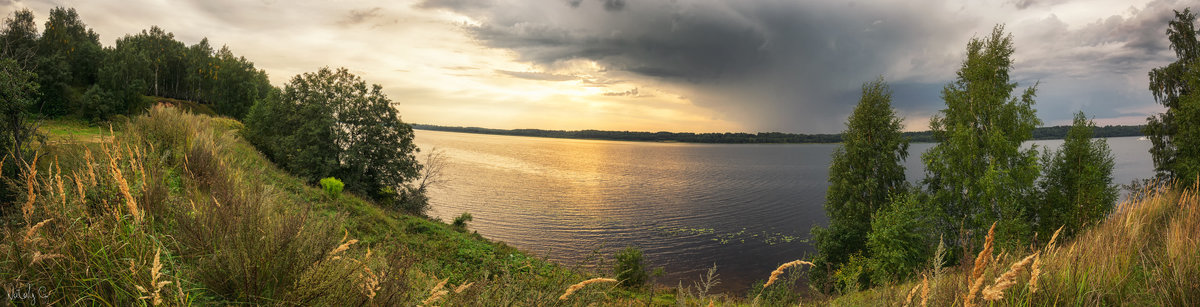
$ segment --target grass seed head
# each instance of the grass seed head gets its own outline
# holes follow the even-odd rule
[[[764,289],[772,284],[784,273],[786,269],[795,266],[802,265],[806,265],[813,266],[813,263],[806,261],[800,260],[796,260],[791,262],[785,263],[781,265],[773,271],[771,273],[767,282],[763,286]]]
[[[573,285],[569,286],[564,293],[564,294],[559,297],[559,300],[565,300],[578,290],[588,285],[593,283],[606,282],[611,282],[615,283],[619,281],[611,278],[591,278],[593,279],[586,280]]]

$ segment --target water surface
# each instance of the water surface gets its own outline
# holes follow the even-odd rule
[[[469,227],[490,239],[504,242],[553,261],[571,265],[595,266],[591,258],[598,254],[608,256],[626,246],[640,246],[650,267],[664,267],[666,274],[657,280],[664,284],[688,283],[716,263],[723,290],[744,291],[752,281],[762,279],[778,264],[812,255],[814,250],[806,241],[812,226],[828,223],[822,205],[827,185],[828,167],[835,144],[695,144],[601,141],[489,135],[416,130],[416,142],[425,153],[435,148],[446,155],[445,183],[431,190],[430,215],[447,221],[466,211],[474,215]],[[1152,163],[1147,152],[1150,142],[1129,138],[1107,139],[1116,157],[1115,183],[1125,183],[1152,175]],[[914,182],[923,176],[920,154],[934,145],[912,144],[906,165],[908,178]],[[1041,147],[1057,148],[1062,140],[1030,142]]]

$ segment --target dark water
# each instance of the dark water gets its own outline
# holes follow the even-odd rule
[[[663,284],[688,283],[716,263],[722,290],[743,291],[755,280],[763,279],[779,264],[811,255],[815,250],[805,241],[812,226],[828,223],[822,207],[831,152],[837,145],[822,144],[754,145],[692,144],[600,141],[485,135],[417,130],[416,141],[425,153],[436,147],[446,155],[445,182],[431,191],[432,205],[430,215],[447,221],[466,211],[474,215],[470,228],[489,238],[502,241],[545,258],[569,265],[593,266],[595,253],[608,256],[628,245],[642,248],[649,267],[664,267],[666,274],[657,280]],[[1116,157],[1115,183],[1125,183],[1152,175],[1152,166],[1147,150],[1150,142],[1129,138],[1108,139]],[[920,155],[933,144],[912,144],[907,164],[909,180],[917,181],[922,173]],[[1062,141],[1037,141],[1038,146],[1058,147]]]

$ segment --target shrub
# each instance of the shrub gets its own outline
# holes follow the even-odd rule
[[[328,197],[331,199],[338,199],[344,187],[344,183],[336,178],[332,177],[328,177],[320,180],[320,184]]]
[[[929,220],[922,215],[927,211],[921,203],[916,192],[898,197],[893,203],[875,213],[872,222],[872,229],[868,237],[867,246],[871,256],[872,281],[877,284],[906,279],[917,270],[923,267],[932,254],[932,238],[928,235],[933,232]]]
[[[649,276],[645,269],[643,262],[643,254],[641,250],[635,247],[630,246],[617,253],[615,256],[616,264],[615,262],[614,270],[621,286],[628,288],[640,288],[646,284]]]
[[[467,227],[467,223],[473,219],[471,213],[464,212],[459,216],[454,219],[452,226],[456,229],[460,231],[465,231]]]

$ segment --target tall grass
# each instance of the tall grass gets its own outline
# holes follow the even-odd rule
[[[1180,187],[1165,184],[1150,186],[1136,193],[1107,218],[1092,226],[1068,242],[1056,242],[1058,232],[1047,246],[1035,249],[996,252],[986,250],[979,254],[973,270],[953,271],[930,280],[931,293],[929,304],[935,306],[964,306],[982,304],[993,306],[1104,305],[1193,306],[1200,304],[1200,221],[1200,193],[1196,186]],[[834,305],[867,305],[871,302],[892,301],[891,297],[914,287],[911,283],[853,293],[825,302]],[[968,279],[979,284],[967,284]],[[1001,266],[1010,262],[1008,269]]]
[[[379,276],[403,276],[404,272],[388,254],[371,254],[364,248],[349,247],[335,255],[328,253],[338,247],[342,221],[338,216],[314,218],[306,207],[281,205],[270,186],[255,183],[244,171],[229,166],[226,144],[235,142],[233,133],[212,128],[210,118],[187,114],[171,108],[155,107],[148,114],[134,119],[110,142],[89,145],[58,145],[21,168],[24,188],[22,222],[2,230],[4,246],[0,250],[0,280],[10,294],[22,287],[45,290],[38,298],[50,303],[111,305],[152,304],[184,305],[204,301],[230,301],[278,304],[388,303],[402,297],[403,279]]]

